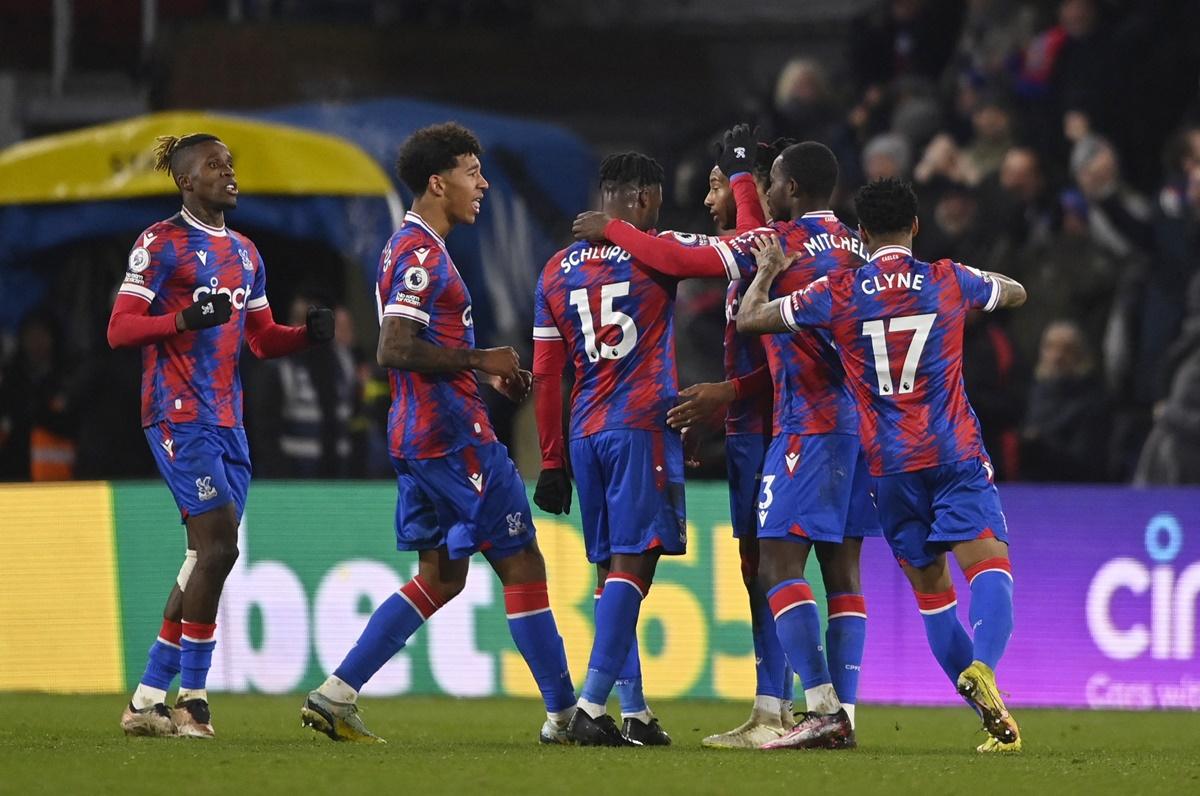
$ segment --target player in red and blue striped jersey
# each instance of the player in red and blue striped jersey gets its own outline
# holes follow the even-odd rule
[[[758,246],[759,274],[746,296],[743,311],[753,327],[809,333],[814,327],[831,333],[859,409],[861,433],[876,486],[879,513],[888,542],[915,591],[933,653],[962,696],[981,714],[990,737],[979,751],[1017,751],[1021,745],[1019,728],[1005,707],[995,683],[995,671],[1012,630],[1012,579],[1005,522],[976,417],[966,397],[962,379],[962,335],[967,311],[1021,306],[1026,293],[1018,283],[999,274],[980,272],[948,260],[926,263],[911,256],[911,241],[918,229],[915,197],[909,184],[888,178],[864,186],[855,197],[862,238],[871,252],[871,260],[856,271],[838,270],[784,297],[769,302],[768,288],[787,262],[775,241],[767,240]],[[957,619],[955,594],[945,558],[951,551],[970,582],[973,641]]]
[[[858,442],[856,412],[839,363],[826,334],[815,332],[805,336],[787,335],[763,339],[775,389],[774,438],[764,460],[761,495],[757,508],[760,554],[759,577],[767,591],[780,643],[805,687],[808,712],[799,725],[763,743],[772,747],[854,745],[854,707],[865,638],[865,602],[862,597],[858,563],[862,537],[879,533],[869,493],[869,482]],[[756,267],[751,245],[762,234],[780,234],[800,255],[784,278],[799,287],[833,269],[851,269],[861,262],[862,243],[826,209],[837,179],[837,160],[823,144],[807,142],[786,148],[773,163],[767,203],[776,222],[701,251],[666,245],[615,222],[607,223],[604,234],[644,258],[649,265],[677,276],[726,274],[730,279],[752,278]],[[811,546],[816,547],[833,619],[822,651],[818,611],[803,572]],[[735,322],[742,329],[742,309]]]
[[[684,433],[685,455],[717,413],[724,413],[726,465],[729,487],[731,527],[738,544],[744,586],[748,593],[756,679],[754,706],[749,719],[731,731],[703,737],[701,745],[713,748],[755,748],[793,726],[792,703],[793,674],[778,640],[773,616],[758,577],[759,553],[755,507],[759,496],[764,455],[771,436],[771,377],[760,337],[738,334],[734,320],[741,297],[750,281],[740,279],[729,282],[725,299],[724,382],[695,384],[680,391],[680,402],[668,412],[668,424]],[[739,232],[762,226],[766,218],[766,192],[773,160],[793,141],[782,138],[770,144],[756,142],[747,125],[737,125],[724,135],[717,164],[710,170],[706,204],[722,237],[675,235],[673,240],[684,245],[711,245],[720,239],[735,237]]]
[[[641,694],[622,694],[623,729],[605,713],[605,703],[617,680],[640,675],[633,646],[640,605],[652,582],[659,555],[682,555],[686,549],[682,447],[679,435],[667,426],[666,415],[678,396],[674,335],[674,304],[677,281],[646,269],[619,246],[578,242],[557,254],[545,265],[535,293],[535,394],[543,467],[534,499],[539,507],[556,514],[569,510],[571,489],[566,473],[561,416],[561,378],[569,356],[575,372],[570,421],[570,458],[576,480],[588,559],[597,565],[602,585],[596,607],[596,633],[578,709],[569,729],[572,739],[583,745],[665,745],[671,741],[643,701],[631,702]],[[599,172],[603,208],[647,230],[655,225],[661,203],[662,166],[637,152],[606,157]]]
[[[161,632],[150,650],[148,665],[120,723],[127,734],[214,736],[205,686],[213,650],[216,615],[223,584],[237,557],[237,531],[251,474],[248,446],[242,423],[242,393],[237,364],[244,339],[259,358],[283,356],[333,336],[332,311],[310,308],[306,328],[275,325],[267,300],[265,267],[252,241],[225,226],[223,213],[236,208],[238,194],[232,156],[223,142],[208,133],[158,138],[155,168],[170,173],[181,193],[181,212],[148,228],[138,237],[110,319],[107,336],[111,346],[142,346],[143,361],[141,414],[144,430],[159,469],[174,496],[187,529],[187,553],[166,605]],[[165,707],[166,694],[175,675],[181,673],[181,686],[174,712]]]
[[[392,398],[388,424],[389,449],[397,475],[398,493],[395,528],[398,550],[418,551],[419,573],[375,610],[354,647],[321,686],[309,694],[301,711],[302,723],[337,740],[379,742],[357,715],[357,698],[363,686],[437,610],[465,588],[471,554],[482,552],[503,583],[509,629],[541,692],[548,715],[539,738],[544,743],[566,743],[566,729],[576,704],[562,642],[549,604],[544,560],[538,546],[523,482],[504,445],[497,441],[478,391],[477,370],[487,383],[515,402],[525,399],[532,379],[510,347],[475,349],[470,295],[447,250],[444,238],[457,224],[474,224],[488,185],[481,171],[479,142],[469,130],[452,122],[416,130],[403,144],[396,169],[415,197],[412,209],[382,252],[377,277],[377,295],[381,329],[376,359],[389,370]]]

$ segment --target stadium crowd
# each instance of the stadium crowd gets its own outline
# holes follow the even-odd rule
[[[771,96],[751,108],[741,104],[711,117],[723,126],[749,114],[766,141],[780,136],[825,141],[836,153],[843,170],[833,209],[853,226],[852,191],[873,178],[896,175],[913,181],[920,200],[921,226],[914,254],[927,259],[946,257],[1013,276],[1028,287],[1029,303],[1018,315],[976,317],[967,330],[964,378],[1001,480],[1120,481],[1150,484],[1200,483],[1200,119],[1195,68],[1200,57],[1200,12],[1188,3],[1105,4],[1096,0],[1064,0],[1056,4],[978,0],[964,4],[935,0],[889,0],[852,25],[847,73],[830,72],[820,60],[799,55],[782,67]],[[0,480],[148,477],[154,472],[132,412],[138,401],[139,355],[95,345],[86,360],[72,362],[63,341],[68,319],[55,314],[53,300],[0,340]],[[340,323],[336,344],[316,358],[298,354],[247,373],[247,422],[262,477],[370,477],[391,472],[381,445],[388,393],[368,344],[356,347],[349,324]],[[680,383],[713,379],[706,347],[720,335],[720,286],[703,286],[684,292],[680,305]],[[670,151],[693,153],[675,160],[670,227],[707,232],[712,224],[700,204],[715,129],[695,141],[671,142]],[[256,405],[285,407],[282,413],[255,410]]]

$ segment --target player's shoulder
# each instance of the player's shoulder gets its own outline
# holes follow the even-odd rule
[[[760,226],[739,233],[729,238],[724,239],[731,249],[740,254],[752,254],[752,247],[755,241],[764,236],[777,235],[782,237],[786,234],[783,225],[779,222],[774,222],[768,225]]]
[[[409,263],[428,268],[437,264],[445,258],[446,254],[444,243],[440,238],[422,225],[406,221],[389,239],[388,250],[394,263]]]
[[[187,231],[178,214],[156,222],[145,229],[137,236],[135,247],[141,247],[153,251],[163,246],[166,242],[186,237]]]
[[[708,246],[713,244],[720,240],[718,237],[700,233],[693,233],[670,230],[663,230],[656,233],[656,237],[676,243],[683,246],[692,247],[699,247]]]

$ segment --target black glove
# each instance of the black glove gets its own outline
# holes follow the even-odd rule
[[[535,504],[545,512],[557,515],[570,513],[572,490],[571,481],[565,469],[559,468],[541,470],[535,490],[533,499]]]
[[[743,172],[752,174],[758,145],[757,141],[748,124],[738,124],[724,134],[718,161],[718,165],[727,178]]]
[[[307,312],[306,327],[309,340],[314,343],[326,343],[334,337],[334,317],[331,309],[322,307],[309,307]]]
[[[225,293],[210,293],[209,295],[181,311],[185,330],[196,330],[209,328],[224,324],[230,320],[232,313],[232,305],[230,296]]]

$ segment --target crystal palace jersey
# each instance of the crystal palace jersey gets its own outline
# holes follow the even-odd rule
[[[780,306],[785,321],[791,328],[818,327],[830,329],[860,410],[861,436],[873,476],[909,472],[970,459],[984,454],[979,423],[966,397],[962,379],[962,338],[966,312],[976,308],[991,312],[999,300],[999,284],[980,272],[948,260],[927,263],[915,260],[908,249],[891,245],[875,251],[869,263],[856,271],[839,270],[790,295]]]
[[[666,430],[666,412],[676,401],[678,391],[674,337],[674,304],[677,281],[643,267],[626,251],[617,245],[579,242],[556,254],[546,265],[539,279],[535,295],[534,340],[563,340],[575,367],[575,382],[572,393],[571,439],[583,437],[605,430],[621,429]]]
[[[380,319],[391,316],[414,320],[422,326],[418,338],[442,348],[474,348],[471,297],[440,236],[415,213],[408,212],[400,229],[392,236],[382,254],[377,273],[377,297]],[[392,398],[388,421],[389,452],[399,459],[421,459],[441,457],[465,447],[495,441],[495,436],[479,391],[475,374],[468,370],[445,373],[426,373],[388,369]]]
[[[233,311],[229,322],[215,327],[179,334],[142,347],[143,367],[141,413],[144,428],[160,422],[207,424],[231,428],[242,427],[242,394],[238,362],[243,343],[246,313],[267,308],[265,269],[257,249],[247,237],[225,227],[216,228],[205,225],[186,210],[143,231],[129,256],[128,269],[118,292],[140,298],[150,303],[150,315],[175,314],[212,293],[229,294]]]
[[[858,419],[854,401],[828,331],[817,329],[807,329],[795,334],[764,335],[762,341],[771,373],[774,392],[774,433],[799,434],[858,433]],[[767,227],[752,230],[719,245],[731,279],[751,280],[757,269],[751,244],[760,236],[770,233],[777,234],[785,253],[798,253],[799,257],[778,277],[771,289],[772,298],[787,295],[836,270],[852,271],[865,261],[865,250],[857,237],[830,212],[813,212],[789,222],[776,222]]]
[[[741,300],[749,284],[749,280],[740,279],[730,282],[725,296],[724,378],[730,380],[747,376],[766,363],[766,355],[760,338],[738,333],[736,329],[736,313]],[[725,429],[727,435],[740,434],[764,434],[768,430],[766,420],[771,408],[771,394],[765,391],[759,394],[733,400],[727,408]]]

